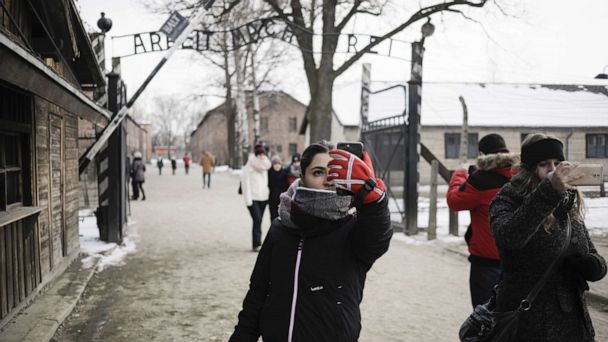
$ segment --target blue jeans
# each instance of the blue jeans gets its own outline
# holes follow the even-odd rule
[[[205,188],[205,183],[207,184],[207,188],[210,188],[211,174],[212,173],[203,173],[203,188]]]
[[[255,248],[262,245],[261,237],[262,233],[261,230],[261,226],[262,220],[266,205],[267,205],[267,201],[253,201],[252,205],[247,207],[249,211],[253,221],[252,234],[252,247]]]

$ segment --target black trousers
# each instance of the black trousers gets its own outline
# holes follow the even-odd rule
[[[133,199],[138,199],[141,192],[142,198],[143,199],[145,199],[145,192],[143,188],[143,182],[132,181]]]
[[[268,200],[269,208],[269,209],[271,217],[271,221],[272,221],[279,216],[278,209],[279,211],[280,198],[272,198]]]
[[[261,226],[262,220],[266,205],[267,205],[267,201],[253,201],[253,204],[251,206],[247,206],[253,221],[252,234],[252,247],[255,248],[262,245],[261,237],[262,233],[261,230]]]
[[[500,265],[496,261],[484,260],[478,257],[476,258],[472,256],[469,258],[471,266],[470,273],[470,286],[471,300],[473,308],[478,305],[486,302],[492,295],[494,286],[500,281],[501,273]]]

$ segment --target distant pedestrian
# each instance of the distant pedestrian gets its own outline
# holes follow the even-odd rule
[[[539,133],[527,135],[521,146],[521,163],[518,173],[499,192],[489,208],[491,226],[500,254],[503,274],[496,297],[496,312],[515,310],[524,306],[522,302],[552,263],[561,255],[562,247],[566,247],[564,257],[552,273],[536,298],[520,316],[515,341],[587,342],[594,341],[594,330],[587,306],[584,292],[589,289],[587,281],[599,281],[607,274],[606,260],[600,256],[590,238],[584,222],[584,201],[582,193],[571,183],[581,178],[576,172],[576,165],[565,160],[562,142],[555,138]]]
[[[477,160],[476,167],[469,174],[465,168],[458,169],[453,174],[449,183],[449,189],[447,195],[447,202],[450,209],[456,211],[469,210],[471,219],[465,238],[470,254],[468,258],[471,264],[469,282],[472,307],[485,303],[492,296],[494,287],[499,281],[501,272],[499,255],[494,238],[490,230],[488,212],[491,201],[504,184],[508,183],[513,173],[513,166],[518,163],[519,159],[518,155],[509,153],[503,138],[497,134],[488,134],[481,139],[478,144],[480,155]]]
[[[188,174],[189,174],[189,169],[191,161],[191,159],[189,155],[189,153],[185,153],[182,159],[183,159],[185,169],[185,173]]]
[[[203,178],[203,189],[205,188],[205,184],[210,189],[211,178],[211,174],[214,170],[215,164],[215,159],[214,155],[207,151],[204,151],[200,159],[200,164],[202,168]]]
[[[171,157],[171,161],[172,175],[175,175],[177,166],[177,162],[175,158],[176,157]]]
[[[248,161],[244,166],[241,175],[241,182],[242,194],[253,221],[252,234],[252,249],[257,252],[262,244],[261,237],[261,224],[264,212],[269,199],[268,176],[268,171],[271,167],[271,163],[262,144],[257,144],[254,149],[254,153],[249,155]]]
[[[390,214],[382,180],[376,178],[370,161],[364,154],[364,161],[346,151],[330,150],[326,144],[316,143],[307,147],[302,156],[302,177],[291,185],[287,192],[281,195],[280,220],[274,220],[265,239],[251,276],[247,294],[230,342],[257,341],[260,337],[265,341],[303,341],[307,342],[334,341],[351,342],[358,341],[361,328],[361,314],[360,307],[367,273],[377,259],[387,251],[393,234],[391,227]],[[352,195],[337,194],[337,185],[352,190]],[[356,215],[352,214],[352,205],[356,206]]]
[[[300,153],[294,153],[291,159],[291,164],[286,168],[288,176],[288,183],[291,185],[295,180],[300,178],[301,176],[301,169],[300,165],[301,157]]]
[[[143,188],[143,184],[145,181],[145,172],[146,170],[144,162],[142,160],[142,154],[139,152],[135,152],[133,156],[134,159],[131,165],[130,171],[131,183],[132,181],[133,194],[132,199],[137,201],[141,192],[142,197],[142,201],[146,199],[145,193]]]
[[[157,166],[159,171],[159,175],[162,175],[162,169],[164,165],[163,160],[164,159],[160,156],[158,156],[157,161]]]
[[[269,209],[271,217],[271,221],[279,216],[278,212],[280,200],[280,195],[288,189],[289,185],[287,178],[287,171],[283,168],[280,156],[276,155],[271,158],[271,162],[272,166],[268,171],[269,202]]]

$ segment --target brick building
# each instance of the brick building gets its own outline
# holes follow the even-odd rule
[[[294,152],[302,152],[305,146],[305,136],[299,134],[298,130],[304,117],[306,106],[285,92],[279,91],[264,91],[259,94],[260,108],[260,140],[270,147],[270,153],[279,155],[286,163]],[[218,165],[228,164],[228,129],[225,111],[225,103],[222,104],[208,111],[197,127],[192,133],[189,149],[196,161],[203,151],[208,151],[214,154]],[[253,121],[253,112],[252,99],[249,93],[247,100],[247,108],[250,145],[254,146]]]

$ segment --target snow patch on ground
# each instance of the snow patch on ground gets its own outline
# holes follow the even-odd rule
[[[587,197],[585,199],[586,212],[585,223],[590,235],[597,236],[608,236],[608,197],[593,198]],[[459,212],[459,237],[449,235],[449,211],[445,197],[439,197],[437,205],[437,240],[447,243],[464,240],[463,236],[470,222],[470,216],[469,211],[463,211]],[[424,228],[428,227],[430,201],[428,197],[419,197],[418,208],[418,226]],[[427,235],[424,231],[415,236],[407,236],[404,234],[395,234],[395,239],[408,243],[417,244],[427,243]],[[389,208],[391,212],[391,220],[394,222],[402,222],[401,216],[398,211],[398,207],[403,210],[403,199],[395,200],[391,198],[389,201]]]
[[[100,241],[95,214],[92,210],[81,210],[79,213],[79,223],[80,245],[81,252],[86,256],[82,259],[83,267],[86,269],[93,267],[99,259],[96,270],[101,271],[109,266],[120,266],[124,264],[124,258],[130,253],[136,251],[136,243],[138,236],[134,222],[129,222],[121,245]]]

